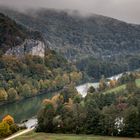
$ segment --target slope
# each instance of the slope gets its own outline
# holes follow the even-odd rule
[[[106,76],[111,76],[115,74],[139,68],[140,64],[139,54],[140,52],[140,26],[138,25],[130,24],[111,18],[99,15],[94,14],[86,17],[84,17],[76,13],[71,14],[65,11],[61,11],[50,9],[43,9],[37,10],[31,9],[24,13],[13,10],[3,8],[3,12],[7,14],[18,22],[24,25],[33,29],[36,29],[42,32],[47,39],[49,47],[64,55],[67,59],[72,61],[76,63],[79,69],[83,71],[91,78],[99,78],[103,74]]]

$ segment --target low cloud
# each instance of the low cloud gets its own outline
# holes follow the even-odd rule
[[[112,17],[115,18],[128,22],[140,24],[140,10],[139,6],[140,4],[140,0],[0,0],[0,5],[8,6],[12,7],[17,8],[20,10],[23,10],[27,8],[47,8],[64,9],[77,10],[81,12],[82,13],[94,13]]]

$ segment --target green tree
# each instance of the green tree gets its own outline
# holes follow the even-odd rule
[[[138,108],[134,106],[130,106],[129,108],[125,110],[124,115],[125,113],[124,118],[124,125],[123,132],[122,132],[124,136],[134,137],[135,136],[140,132],[138,132],[139,128],[139,113]]]
[[[73,84],[69,84],[71,85],[66,86],[60,94],[63,96],[64,100],[64,102],[68,102],[69,100],[69,98],[74,98],[74,96],[78,94],[78,93]]]
[[[17,91],[13,88],[10,88],[7,93],[8,95],[8,99],[9,101],[13,101],[17,99],[18,97]]]
[[[24,84],[22,90],[22,96],[25,97],[30,97],[32,93],[31,94],[31,89],[29,85],[28,84]]]
[[[104,76],[103,75],[99,83],[99,90],[102,91],[106,89],[107,87],[107,85],[106,80]]]
[[[94,97],[91,97],[85,101],[86,111],[86,121],[85,125],[86,123],[85,128],[87,129],[85,129],[87,134],[98,134],[100,130],[99,129],[98,127],[100,118],[100,110],[99,110],[95,101],[93,98]]]
[[[88,90],[88,93],[94,93],[96,90],[92,85]]]
[[[100,128],[100,131],[102,135],[107,135],[112,136],[117,135],[118,131],[116,128],[115,124],[116,122],[117,116],[116,118],[117,111],[114,105],[108,107],[107,106],[102,109],[104,110],[102,110],[99,124]]]
[[[53,104],[51,100],[45,100],[43,104],[43,110],[42,108],[38,114],[38,124],[37,131],[41,132],[42,131],[49,132],[47,133],[52,132],[53,132],[54,127],[53,124],[53,119],[55,114],[55,110]]]

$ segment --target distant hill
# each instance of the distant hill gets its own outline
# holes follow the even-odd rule
[[[17,46],[23,43],[25,39],[34,39],[41,40],[42,38],[40,33],[36,31],[31,31],[27,28],[26,28],[23,26],[19,24],[18,24],[13,20],[1,13],[0,14],[0,49],[4,54],[8,49],[12,49],[12,48]]]
[[[64,11],[61,11],[44,9],[36,11],[34,10],[30,10],[26,12],[31,14],[21,13],[13,10],[5,9],[1,10],[1,11],[25,26],[38,30],[44,34],[48,41],[49,47],[64,55],[68,59],[76,63],[79,69],[86,72],[86,74],[92,77],[99,78],[103,74],[106,76],[110,76],[121,72],[133,69],[140,67],[140,62],[139,58],[140,50],[140,25],[129,24],[115,19],[99,15],[93,15],[85,17],[79,15],[74,13],[70,14]]]
[[[24,29],[20,26],[15,23],[16,22],[10,19],[6,16],[0,13],[0,32],[1,30],[0,35],[0,46],[2,50],[5,50],[11,46],[13,46],[17,44],[19,43],[17,42],[22,42],[24,39],[26,35],[26,31],[24,31]]]

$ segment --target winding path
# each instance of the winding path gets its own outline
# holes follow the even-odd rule
[[[31,129],[27,129],[23,131],[13,135],[3,140],[11,140],[19,136],[29,132],[35,129],[33,128],[29,128]]]

